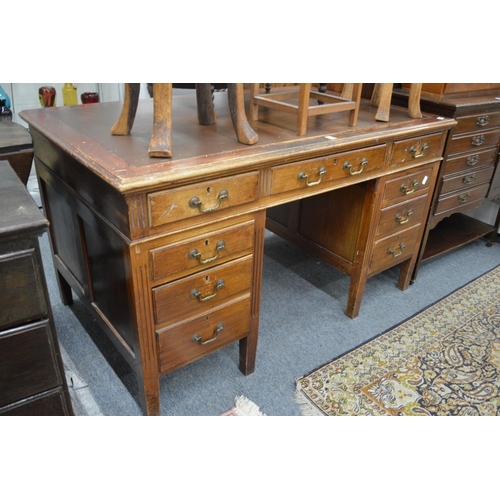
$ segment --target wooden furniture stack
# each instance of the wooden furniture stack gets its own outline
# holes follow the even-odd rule
[[[39,238],[47,229],[48,223],[7,161],[0,161],[0,295],[2,303],[0,310],[0,415],[33,415],[46,416],[69,415],[73,413],[60,354],[39,248]]]
[[[238,341],[240,369],[246,376],[255,370],[257,348],[266,215],[272,208],[303,201],[296,219],[306,221],[301,227],[311,232],[306,235],[318,249],[324,239],[331,240],[336,258],[324,258],[351,275],[348,314],[357,315],[368,276],[391,266],[402,263],[399,284],[407,284],[412,273],[415,253],[422,230],[421,223],[440,161],[447,132],[456,121],[427,115],[420,119],[409,118],[405,109],[392,109],[390,123],[376,122],[369,103],[361,102],[357,127],[349,127],[339,112],[322,116],[318,128],[310,127],[304,136],[297,137],[294,116],[269,109],[269,120],[258,124],[259,142],[251,146],[236,142],[227,103],[216,93],[217,125],[193,126],[194,95],[174,96],[172,103],[176,124],[171,131],[175,147],[172,159],[157,160],[148,156],[153,106],[152,100],[140,100],[131,136],[112,136],[109,131],[120,111],[120,103],[112,103],[22,111],[21,117],[28,122],[34,140],[35,162],[44,209],[49,219],[54,262],[64,303],[71,303],[73,289],[137,375],[143,413],[159,415],[159,379],[163,375]]]
[[[414,273],[415,280],[421,262],[458,247],[481,237],[490,235],[493,240],[496,236],[500,217],[493,226],[468,216],[467,212],[477,208],[487,201],[500,198],[500,173],[498,167],[498,154],[500,143],[500,84],[423,84],[421,99],[422,110],[442,116],[456,119],[457,124],[448,134],[444,154],[444,158],[439,173],[438,181],[427,222],[419,257]],[[408,102],[408,89],[404,87],[394,91],[393,102],[404,105]]]

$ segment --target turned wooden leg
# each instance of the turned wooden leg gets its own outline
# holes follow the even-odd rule
[[[228,83],[228,95],[229,107],[234,129],[238,140],[240,143],[249,145],[254,144],[258,141],[258,136],[248,122],[245,110],[244,101],[243,83]]]
[[[111,129],[111,135],[129,135],[133,125],[137,109],[139,98],[140,88],[140,84],[136,83],[126,83],[125,88],[124,101],[122,107],[121,113],[117,121]]]
[[[197,104],[198,118],[200,125],[211,125],[216,123],[216,114],[214,108],[212,90],[210,83],[196,83],[196,90]]]
[[[408,107],[409,113],[410,118],[422,118],[422,115],[420,105],[420,99],[421,95],[422,83],[413,83],[410,85],[409,100]]]
[[[172,83],[154,83],[153,94],[154,92],[154,118],[153,131],[149,146],[148,152],[150,157],[172,157],[172,151],[171,141],[172,131]]]
[[[379,84],[376,84],[376,90],[374,90],[374,95],[377,90],[375,102],[379,102],[377,111],[375,118],[378,121],[388,122],[390,115],[390,109],[392,94],[393,87],[393,83],[383,83]],[[374,102],[374,100],[372,96],[372,105]]]

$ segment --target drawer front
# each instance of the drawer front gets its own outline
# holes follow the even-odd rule
[[[170,190],[148,194],[149,227],[156,227],[181,220],[199,216],[208,213],[219,212],[231,207],[255,201],[258,197],[258,172],[251,173],[215,180]]]
[[[356,151],[329,156],[314,160],[299,162],[293,164],[272,169],[272,194],[276,194],[299,189],[309,190],[320,189],[332,181],[354,177],[361,179],[372,173],[383,169],[385,164],[386,144]]]
[[[9,328],[33,320],[39,319],[47,314],[47,304],[41,286],[41,269],[34,250],[30,249],[19,253],[0,257],[0,329]]]
[[[500,138],[500,130],[491,130],[463,136],[453,136],[448,148],[448,156],[451,155],[468,151],[473,151],[476,149],[480,149],[497,146]]]
[[[166,373],[192,362],[235,341],[243,338],[248,334],[250,317],[250,297],[248,296],[240,300],[230,303],[223,307],[212,310],[208,313],[194,319],[157,332],[158,346],[160,361],[160,372]]]
[[[424,210],[428,196],[424,195],[419,197],[411,199],[402,203],[382,209],[379,224],[377,230],[377,236],[380,237],[395,233],[403,229],[409,228],[421,223],[424,214]]]
[[[404,261],[410,258],[413,254],[417,243],[420,230],[420,224],[411,228],[375,242],[374,249],[370,266],[369,274],[374,274],[380,272]]]
[[[53,388],[62,383],[60,379],[52,347],[50,327],[47,320],[27,326],[4,331],[0,333],[0,407],[29,397],[49,389]]]
[[[62,387],[57,388],[39,395],[8,406],[9,407],[0,408],[0,415],[7,416],[67,416],[71,414],[66,403],[66,399]]]
[[[465,211],[472,209],[471,205],[476,204],[485,198],[489,188],[489,184],[487,183],[470,189],[466,189],[452,195],[441,197],[435,210],[435,214],[438,215],[447,211],[456,209],[460,207]]]
[[[453,131],[454,134],[457,134],[470,132],[479,131],[491,128],[500,127],[500,112],[494,112],[490,113],[486,112],[486,113],[464,117],[457,119],[457,124]]]
[[[476,153],[471,153],[450,159],[446,161],[443,167],[443,175],[449,175],[460,172],[469,170],[472,168],[477,168],[493,164],[496,158],[497,148],[492,148],[487,150],[482,150]]]
[[[382,202],[384,206],[401,202],[406,199],[419,196],[428,191],[433,175],[433,166],[426,166],[426,167],[414,169],[390,178],[385,183],[385,187]]]
[[[155,315],[155,323],[158,325],[167,323],[172,324],[186,319],[194,315],[202,314],[239,294],[249,292],[252,280],[252,256],[247,256],[193,275],[153,289],[153,300]]]
[[[202,236],[171,245],[155,249],[150,251],[152,275],[152,280],[160,280],[184,271],[196,271],[226,262],[234,258],[253,253],[254,233],[254,223],[252,221],[247,223],[230,227],[225,229],[207,233]]]
[[[437,158],[442,156],[442,146],[443,132],[435,134],[413,138],[400,141],[395,141],[392,155],[391,164],[394,165],[398,165],[403,163],[408,164],[425,161],[431,159]]]
[[[468,188],[488,182],[490,182],[495,168],[491,166],[492,167],[467,172],[455,177],[449,177],[444,179],[440,193],[442,195],[454,191],[466,188]]]

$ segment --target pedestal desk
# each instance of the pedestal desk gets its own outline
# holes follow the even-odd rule
[[[141,100],[131,136],[111,136],[110,129],[120,113],[121,102],[24,111],[19,115],[29,123],[34,142],[36,168],[44,207],[51,223],[50,232],[55,266],[64,303],[72,302],[72,290],[80,297],[137,375],[144,414],[159,414],[159,377],[238,340],[240,345],[240,369],[245,375],[254,372],[257,345],[266,213],[269,209],[268,227],[313,252],[352,277],[346,313],[353,318],[358,314],[367,277],[401,263],[398,287],[407,288],[414,265],[446,137],[455,120],[430,115],[411,120],[404,109],[391,109],[391,123],[375,123],[375,109],[362,101],[357,127],[349,127],[347,113],[310,117],[306,136],[296,137],[294,117],[267,108],[254,125],[260,139],[256,145],[246,147],[235,140],[225,96],[214,95],[218,124],[201,127],[197,121],[195,93],[173,98],[173,158],[160,161],[148,157],[147,150],[152,128],[153,101]]]

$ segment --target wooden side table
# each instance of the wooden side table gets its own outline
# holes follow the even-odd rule
[[[4,160],[8,161],[23,183],[26,185],[28,181],[33,161],[33,145],[32,138],[28,130],[21,125],[13,122],[0,122],[0,161]]]

